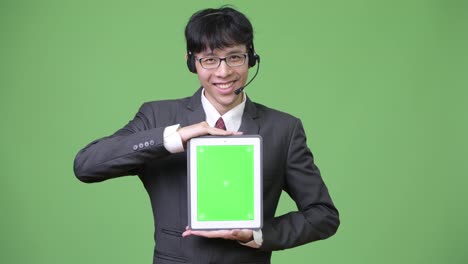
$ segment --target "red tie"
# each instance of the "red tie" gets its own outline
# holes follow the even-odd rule
[[[215,125],[215,128],[222,129],[222,130],[226,130],[226,127],[224,122],[221,116],[217,121]]]

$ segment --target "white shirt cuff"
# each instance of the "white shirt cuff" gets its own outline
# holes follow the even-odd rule
[[[262,231],[260,230],[253,230],[253,240],[246,243],[239,243],[242,245],[254,248],[260,248],[263,242],[263,238]]]
[[[171,153],[176,153],[183,152],[184,150],[182,140],[178,132],[177,131],[181,125],[178,124],[176,125],[169,126],[164,129],[163,138],[164,136],[164,147]]]

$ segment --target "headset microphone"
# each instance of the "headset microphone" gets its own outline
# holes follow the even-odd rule
[[[259,71],[260,63],[260,58],[257,54],[256,57],[258,64],[257,62],[257,67],[256,72],[250,81],[245,85],[239,88],[234,91],[235,94],[238,95],[254,80],[257,75]]]

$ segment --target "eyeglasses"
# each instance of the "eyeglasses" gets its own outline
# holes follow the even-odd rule
[[[202,67],[202,68],[207,69],[214,69],[219,67],[222,61],[225,61],[228,66],[233,67],[238,67],[244,65],[247,57],[247,53],[237,53],[239,54],[234,54],[227,56],[223,58],[213,56],[209,57],[206,57],[196,58]]]

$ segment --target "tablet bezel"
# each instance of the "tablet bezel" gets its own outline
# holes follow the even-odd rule
[[[188,194],[188,226],[193,230],[212,230],[235,229],[261,229],[263,224],[263,191],[262,174],[263,170],[262,165],[262,138],[258,135],[242,135],[238,136],[205,136],[190,139],[187,144],[187,160],[188,182],[187,186]],[[197,218],[198,213],[197,170],[197,152],[196,150],[197,146],[215,146],[217,145],[221,146],[230,145],[252,145],[254,154],[254,220],[233,220],[211,221],[199,221]]]

